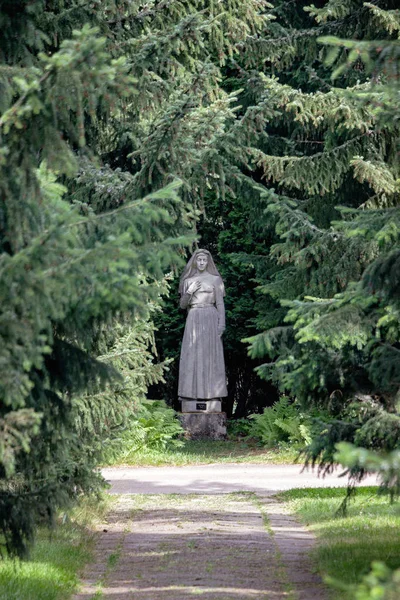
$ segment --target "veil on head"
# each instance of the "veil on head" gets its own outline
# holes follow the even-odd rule
[[[188,278],[192,277],[196,273],[197,269],[196,263],[196,259],[199,254],[204,254],[208,257],[207,272],[213,275],[220,276],[220,274],[217,269],[214,262],[211,254],[208,250],[202,249],[197,249],[193,254],[189,260],[186,266],[180,279],[179,288],[179,293],[182,294],[184,281]]]

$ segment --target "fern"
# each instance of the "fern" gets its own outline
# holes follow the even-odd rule
[[[183,445],[183,441],[177,438],[183,435],[184,431],[180,423],[174,410],[170,408],[162,401],[146,401],[142,407],[142,415],[139,419],[139,425],[143,427],[146,433],[145,442],[147,447],[158,449],[165,449],[169,446],[179,447]]]
[[[166,450],[168,448],[176,448],[181,447],[184,443],[181,438],[183,437],[184,431],[178,419],[175,411],[167,406],[163,401],[153,401],[147,400],[142,402],[137,411],[137,415],[130,419],[128,426],[120,432],[118,436],[109,441],[108,447],[105,453],[105,459],[107,463],[116,462],[123,462],[129,459],[134,459],[135,453],[142,449]]]
[[[263,444],[267,446],[272,446],[282,442],[288,442],[294,444],[308,444],[311,440],[311,420],[300,412],[296,403],[291,401],[287,396],[281,396],[281,398],[270,407],[266,408],[262,414],[257,415],[252,415],[253,423],[250,433],[251,436],[260,438]]]

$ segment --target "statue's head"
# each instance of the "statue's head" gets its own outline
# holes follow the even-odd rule
[[[210,252],[204,249],[197,249],[192,255],[187,264],[185,268],[181,277],[179,289],[180,293],[182,293],[183,283],[186,279],[194,276],[198,273],[202,273],[207,272],[213,275],[221,276],[220,275],[216,267]]]
[[[208,260],[209,262],[208,255],[209,253],[203,252],[205,251],[201,251],[196,254],[195,263],[199,272],[203,272],[207,270]]]

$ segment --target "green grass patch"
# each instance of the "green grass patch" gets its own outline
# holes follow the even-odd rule
[[[70,597],[77,587],[81,570],[91,559],[94,543],[94,537],[90,530],[90,526],[104,517],[114,499],[108,495],[100,501],[96,498],[85,499],[67,518],[61,518],[59,522],[51,532],[47,530],[39,530],[36,542],[31,552],[29,560],[23,561],[12,560],[5,558],[0,561],[0,599],[5,600],[64,600]]]
[[[298,452],[289,448],[263,448],[252,442],[238,441],[208,441],[191,441],[187,440],[182,447],[159,450],[142,448],[123,460],[111,463],[116,466],[126,465],[131,466],[174,466],[197,465],[217,463],[250,463],[273,464],[291,464],[295,462]]]
[[[337,488],[313,489],[296,489],[278,494],[278,498],[288,503],[290,510],[297,515],[302,522],[308,525],[318,538],[319,543],[314,553],[314,559],[323,578],[333,579],[340,584],[332,592],[334,600],[350,600],[354,598],[352,590],[338,589],[342,585],[347,586],[359,583],[364,575],[368,573],[372,561],[384,561],[391,569],[400,567],[400,503],[390,504],[388,497],[376,494],[377,488],[365,487],[358,489],[355,499],[350,503],[347,517],[337,516],[336,512],[344,497],[346,490]]]

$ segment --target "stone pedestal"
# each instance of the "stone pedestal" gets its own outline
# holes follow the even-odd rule
[[[187,439],[198,440],[205,439],[218,440],[222,440],[226,439],[227,432],[226,423],[226,413],[220,412],[187,412],[179,415],[180,420],[182,425],[185,430]]]

